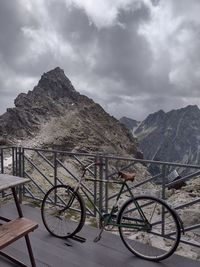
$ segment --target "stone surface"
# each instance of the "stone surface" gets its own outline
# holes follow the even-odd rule
[[[195,105],[189,105],[187,107],[175,110],[170,111],[166,113],[162,110],[149,115],[145,120],[140,123],[137,129],[132,129],[134,132],[134,136],[138,138],[139,147],[144,154],[145,159],[165,161],[176,162],[188,164],[200,164],[200,156],[199,152],[200,144],[200,112],[199,108]],[[131,124],[127,122],[127,128]]]
[[[138,127],[140,122],[130,118],[126,117],[122,117],[121,119],[120,117],[120,122],[126,126],[127,128],[133,132],[134,132],[134,130]]]
[[[3,144],[25,145],[31,147],[38,147],[59,149],[68,151],[91,152],[104,152],[108,154],[129,155],[133,155],[137,152],[135,139],[129,130],[121,124],[118,120],[106,113],[102,107],[91,99],[77,92],[69,80],[65,75],[63,70],[58,67],[55,69],[43,74],[37,86],[26,94],[21,92],[15,100],[15,107],[7,110],[0,118],[0,143]]]

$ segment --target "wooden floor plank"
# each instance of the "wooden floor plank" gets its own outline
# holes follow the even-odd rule
[[[91,267],[120,267],[124,266],[129,267],[139,266],[148,267],[157,267],[158,263],[146,261],[136,257],[125,248],[119,236],[107,232],[103,233],[102,239],[98,243],[94,243],[93,240],[98,233],[97,229],[91,227],[85,226],[79,234],[81,236],[87,239],[85,243],[81,243],[72,239],[63,240],[51,236],[46,230],[41,219],[40,210],[23,204],[22,208],[26,217],[38,222],[39,228],[30,234],[31,243],[33,248],[33,252],[36,260],[37,267],[41,267],[45,266],[50,267],[67,267],[65,266],[74,267],[84,266]],[[159,264],[160,267],[172,267],[180,265],[182,267],[199,267],[200,263],[186,258],[174,255]],[[8,247],[9,252],[22,259],[26,258],[26,262],[28,262],[28,257],[23,240],[19,240],[13,245]],[[13,217],[13,213],[15,213],[15,207],[11,204],[0,207],[0,215],[4,216]],[[11,267],[16,265],[9,263],[0,258],[0,266]]]

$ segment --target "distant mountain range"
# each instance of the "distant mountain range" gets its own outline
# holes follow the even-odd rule
[[[121,122],[125,124],[127,128],[131,130],[134,136],[138,138],[139,146],[144,155],[145,159],[168,161],[180,162],[188,164],[200,164],[200,109],[195,105],[189,105],[187,107],[167,112],[165,112],[162,110],[149,115],[144,121],[138,122],[132,119],[124,118],[120,119]]]
[[[58,67],[48,72],[43,74],[40,80],[33,90],[26,93],[19,94],[15,101],[15,107],[7,109],[7,112],[0,116],[0,145],[25,145],[31,147],[36,147],[51,148],[82,152],[103,152],[109,154],[138,156],[138,149],[143,152],[145,159],[180,162],[190,164],[200,164],[200,111],[198,107],[191,105],[181,109],[173,110],[169,112],[159,111],[149,115],[144,121],[140,122],[124,117],[119,121],[109,114],[98,104],[88,97],[77,92],[69,80],[65,75],[63,70]],[[139,144],[139,149],[137,148],[137,141]]]
[[[43,74],[37,86],[27,93],[21,93],[15,100],[15,107],[7,109],[7,112],[0,116],[0,145],[25,145],[31,147],[51,148],[77,152],[103,152],[108,154],[129,155],[133,155],[137,152],[136,141],[128,129],[116,119],[105,112],[103,108],[92,100],[76,91],[70,81],[65,75],[63,70],[58,67],[48,72]]]

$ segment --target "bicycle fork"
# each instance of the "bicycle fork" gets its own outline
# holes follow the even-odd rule
[[[74,201],[75,197],[72,192],[72,195],[68,201],[68,202],[64,208],[59,211],[59,215],[60,215],[64,212],[71,207]],[[77,192],[78,191],[80,186],[79,185],[77,186],[76,187],[73,192]]]

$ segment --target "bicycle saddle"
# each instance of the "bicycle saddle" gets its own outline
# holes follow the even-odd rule
[[[132,181],[133,182],[135,178],[135,173],[132,173],[119,171],[119,173],[118,173],[120,178],[121,178],[127,181]]]

